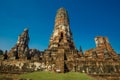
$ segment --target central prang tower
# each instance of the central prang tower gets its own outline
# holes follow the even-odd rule
[[[66,10],[64,8],[60,8],[57,12],[55,20],[54,30],[52,35],[50,39],[50,43],[48,49],[51,49],[60,47],[66,49],[75,49],[75,46],[73,42],[72,35],[70,28],[68,15]]]
[[[60,8],[57,12],[55,20],[55,23],[53,32],[51,36],[49,45],[47,50],[45,50],[45,55],[44,53],[45,59],[45,61],[47,65],[55,64],[55,71],[58,72],[63,72],[72,71],[73,69],[74,63],[71,62],[71,64],[69,64],[69,61],[73,61],[75,56],[79,57],[78,56],[77,53],[78,53],[77,49],[76,49],[73,41],[72,34],[70,29],[69,20],[67,12],[64,8]]]

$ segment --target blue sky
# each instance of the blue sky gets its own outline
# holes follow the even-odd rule
[[[23,32],[24,28],[29,28],[30,42],[29,47],[32,48],[36,48],[40,50],[43,50],[47,48],[49,43],[49,40],[53,30],[55,17],[56,15],[56,11],[61,7],[65,7],[68,12],[69,17],[70,21],[70,27],[73,34],[73,38],[76,46],[79,49],[80,44],[82,46],[83,50],[87,50],[91,48],[95,48],[95,44],[94,39],[95,36],[107,36],[112,46],[118,54],[119,52],[120,54],[120,0],[0,0],[0,49],[5,50],[9,50],[14,46],[17,41],[17,38],[20,33]]]

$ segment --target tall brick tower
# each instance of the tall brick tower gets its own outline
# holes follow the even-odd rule
[[[60,8],[57,12],[55,20],[54,30],[50,39],[49,49],[61,47],[63,48],[63,47],[67,49],[75,49],[74,42],[73,44],[72,34],[70,29],[69,20],[67,12],[64,8]]]
[[[50,39],[50,42],[48,48],[45,52],[47,54],[45,54],[47,63],[49,63],[53,62],[52,64],[54,63],[56,66],[56,71],[59,72],[65,72],[73,69],[70,66],[69,68],[70,64],[68,64],[68,61],[70,61],[70,59],[73,60],[73,56],[76,55],[77,51],[74,44],[71,31],[70,29],[69,20],[67,12],[64,8],[60,8],[60,10],[59,8],[56,15],[54,29]]]

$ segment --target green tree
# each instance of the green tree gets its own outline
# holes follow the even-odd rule
[[[1,49],[0,51],[0,55],[3,55],[3,51]]]

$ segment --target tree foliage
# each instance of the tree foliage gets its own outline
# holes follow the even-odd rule
[[[0,55],[3,55],[3,51],[1,49],[0,51]]]

